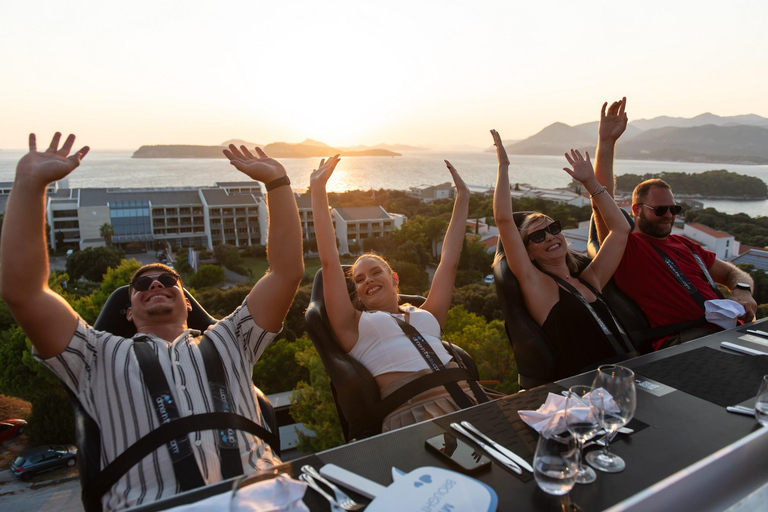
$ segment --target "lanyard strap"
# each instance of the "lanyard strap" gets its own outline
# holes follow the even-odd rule
[[[220,355],[210,339],[204,334],[198,346],[203,359],[212,398],[214,411],[226,413],[235,412],[232,398],[226,383],[224,368]],[[244,474],[236,432],[231,428],[223,428],[216,430],[218,448],[220,457],[222,476],[225,480]]]
[[[705,309],[705,299],[696,287],[690,281],[686,275],[682,272],[674,261],[660,248],[653,243],[649,242],[653,249],[658,253],[673,275],[689,294],[694,301],[703,309]],[[717,288],[703,262],[699,256],[689,247],[694,259],[697,263],[706,279],[718,297],[722,299],[722,296]]]
[[[417,349],[424,359],[430,369],[434,372],[444,371],[445,367],[440,360],[432,348],[417,329],[399,318],[393,317],[405,334]],[[458,406],[463,409],[475,405],[463,391],[455,381],[444,384],[444,386]]]
[[[178,409],[156,354],[150,345],[143,338],[135,340],[133,346],[141,371],[143,381],[150,395],[154,410],[161,426],[179,418]],[[205,484],[191,448],[188,436],[184,435],[169,441],[166,445],[169,453],[179,489],[184,491],[204,486]]]
[[[557,284],[576,297],[589,312],[598,325],[617,354],[629,353],[635,350],[628,337],[610,308],[606,303],[599,292],[588,283],[580,279],[578,281],[588,288],[595,296],[597,301],[599,301],[609,313],[612,322],[619,336],[617,337],[578,289],[563,279],[553,274],[547,273]]]

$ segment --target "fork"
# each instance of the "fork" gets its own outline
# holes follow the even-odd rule
[[[327,485],[334,493],[335,499],[339,506],[345,510],[352,512],[359,510],[365,507],[365,505],[358,503],[351,498],[343,491],[334,484],[322,476],[315,468],[310,465],[304,465],[301,469],[302,472],[319,481]]]
[[[309,475],[303,472],[298,478],[306,483],[310,487],[323,496],[329,503],[332,512],[340,512],[343,510],[339,504],[333,497],[328,493]]]

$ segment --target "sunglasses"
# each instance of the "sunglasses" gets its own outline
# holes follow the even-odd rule
[[[561,227],[560,221],[555,221],[544,228],[531,232],[527,236],[527,240],[538,244],[542,242],[546,239],[546,234],[547,232],[554,236],[560,233],[562,228]]]
[[[637,203],[654,211],[655,215],[660,217],[665,215],[668,210],[670,211],[672,215],[677,215],[681,213],[683,209],[681,205],[672,205],[658,206],[654,207],[643,203]]]
[[[142,292],[149,289],[154,281],[160,282],[163,286],[167,288],[175,286],[180,278],[178,274],[164,273],[154,277],[146,276],[141,276],[134,279],[131,283],[131,287],[137,291]]]

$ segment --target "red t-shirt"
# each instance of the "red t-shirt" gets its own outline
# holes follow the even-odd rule
[[[693,256],[689,248],[693,249],[701,258],[707,270],[715,263],[716,255],[684,237],[670,234],[664,241],[633,232],[629,236],[622,260],[614,275],[615,282],[621,290],[632,298],[645,313],[651,327],[694,321],[703,316],[704,312],[701,308],[674,276],[669,268],[652,246],[656,246],[669,256],[706,300],[719,298],[710,285]]]

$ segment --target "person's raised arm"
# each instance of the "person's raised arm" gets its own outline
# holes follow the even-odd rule
[[[563,168],[572,178],[580,182],[592,196],[592,202],[595,213],[600,215],[606,224],[609,233],[602,242],[600,250],[588,267],[582,272],[581,277],[591,281],[592,285],[601,290],[610,279],[615,271],[621,260],[630,230],[630,226],[613,199],[606,190],[597,180],[589,158],[589,154],[585,152],[585,159],[581,156],[580,152],[572,149],[569,154],[565,152],[565,156],[572,169]]]
[[[524,244],[514,220],[508,173],[509,160],[500,136],[495,130],[490,130],[497,150],[498,166],[497,178],[493,201],[494,217],[504,249],[507,262],[511,271],[520,282],[524,292],[530,296],[540,289],[538,285],[541,274],[531,262]]]
[[[29,152],[17,164],[15,180],[5,210],[0,247],[0,288],[4,299],[15,319],[32,342],[38,354],[45,359],[59,355],[65,350],[75,331],[77,324],[77,314],[65,300],[48,287],[49,267],[45,234],[45,202],[47,185],[65,177],[76,168],[89,150],[87,146],[69,156],[76,136],[70,134],[61,148],[57,148],[62,134],[56,132],[47,151],[38,152],[36,148],[36,138],[34,134],[29,135]]]
[[[339,161],[339,156],[335,155],[327,160],[321,160],[319,167],[313,171],[310,178],[312,207],[317,246],[323,274],[323,286],[325,305],[331,327],[343,350],[349,352],[355,345],[359,337],[358,328],[358,320],[360,313],[354,308],[350,299],[345,276],[341,266],[336,240],[336,236],[330,213],[326,189],[327,182]]]
[[[256,324],[267,331],[274,332],[279,330],[293,300],[304,273],[301,226],[295,198],[284,167],[277,161],[268,157],[259,147],[255,148],[257,155],[251,154],[244,145],[239,151],[234,145],[230,145],[228,150],[224,150],[224,154],[236,168],[250,177],[267,185],[268,225],[267,257],[270,269],[254,286],[247,296],[247,306]]]
[[[626,129],[628,117],[625,111],[626,103],[626,97],[619,101],[613,102],[606,113],[607,102],[602,105],[599,127],[599,137],[596,156],[595,171],[596,178],[601,185],[606,187],[607,193],[613,198],[615,190],[614,162],[615,146],[617,141]],[[601,244],[608,235],[609,231],[605,221],[599,211],[595,210],[595,219],[598,235],[598,239]]]
[[[450,172],[456,187],[456,196],[450,222],[443,242],[440,261],[433,278],[428,297],[422,308],[433,314],[441,326],[444,324],[451,303],[455,279],[458,268],[461,250],[466,230],[470,194],[469,189],[454,167],[445,159],[446,165]]]

